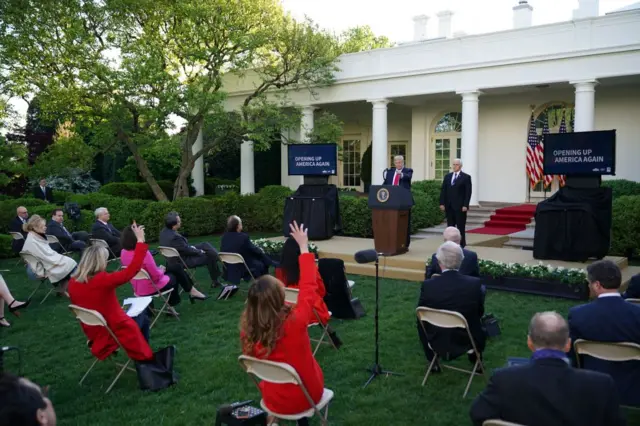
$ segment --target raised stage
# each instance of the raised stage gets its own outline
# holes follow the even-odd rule
[[[424,281],[425,264],[443,241],[440,237],[431,237],[418,240],[412,240],[409,252],[398,256],[380,258],[380,273],[381,277],[414,281]],[[346,237],[334,237],[328,240],[312,242],[318,246],[320,258],[341,258],[345,263],[347,273],[370,276],[375,276],[375,264],[357,264],[354,259],[354,255],[357,251],[375,248],[373,239],[369,239]],[[476,234],[466,234],[467,248],[476,252],[481,259],[510,263],[537,265],[541,262],[533,257],[533,252],[529,250],[522,250],[511,248],[502,248],[503,244],[508,240],[508,236]],[[623,286],[627,284],[632,275],[640,273],[640,267],[629,267],[626,258],[609,256],[606,258],[618,264],[622,271],[623,279]],[[542,263],[558,267],[586,269],[588,263],[546,260]]]

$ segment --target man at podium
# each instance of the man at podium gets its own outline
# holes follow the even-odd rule
[[[383,185],[401,186],[410,191],[411,189],[411,182],[413,170],[404,166],[404,158],[401,154],[394,157],[394,168],[385,169]],[[410,244],[411,224],[411,211],[409,211],[408,220],[408,226],[406,247],[408,248]]]

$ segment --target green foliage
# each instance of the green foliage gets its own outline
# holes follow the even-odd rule
[[[616,179],[612,180],[602,180],[602,187],[608,187],[612,189],[612,195],[614,199],[622,196],[633,195],[640,195],[640,182],[638,182],[622,179]]]
[[[33,207],[39,206],[48,205],[45,201],[33,198],[22,198],[18,199],[15,199],[0,201],[0,234],[5,234],[9,232],[9,223],[16,215],[16,211],[17,207],[22,206],[26,207],[30,214]]]
[[[342,33],[339,38],[339,48],[341,53],[352,53],[371,50],[381,48],[392,47],[393,45],[387,37],[383,36],[376,36],[368,25],[350,28]]]
[[[65,174],[59,175],[43,175],[33,174],[34,178],[30,182],[31,187],[37,186],[41,177],[46,176],[47,185],[53,189],[54,197],[61,197],[68,193],[75,193],[79,194],[95,192],[100,189],[100,183],[96,180],[87,172],[81,169],[65,167],[60,170]],[[56,195],[57,192],[61,192],[60,196]]]
[[[180,147],[179,135],[165,138],[154,141],[139,151],[141,155],[147,163],[150,171],[156,179],[161,180],[175,181],[178,175],[180,167],[180,158],[181,154]],[[129,157],[124,167],[118,170],[118,175],[124,182],[135,182],[143,180],[138,168],[133,157]],[[171,193],[173,189],[173,183],[170,189],[167,193]]]
[[[364,184],[371,184],[372,180],[372,145],[369,145],[365,151],[362,157],[361,163],[360,176]]]
[[[106,194],[117,197],[121,197],[131,199],[148,200],[152,200],[154,199],[152,191],[146,183],[132,182],[113,182],[100,187],[100,193]]]
[[[12,236],[4,234],[0,234],[0,259],[10,258],[19,256],[12,250]]]
[[[217,195],[220,191],[219,187],[224,187],[220,189],[232,189],[238,193],[240,184],[239,179],[223,179],[213,177],[215,178],[205,178],[205,194],[210,195]],[[236,187],[234,188],[230,187]]]
[[[37,179],[43,176],[53,175],[65,177],[90,172],[92,168],[95,151],[93,147],[85,143],[81,136],[76,133],[68,137],[59,137],[37,158],[36,163],[29,169],[29,177]]]
[[[368,199],[365,197],[359,197],[348,196],[341,197],[339,201],[344,235],[347,236],[371,238],[373,234],[372,233],[371,209],[368,206]]]
[[[625,195],[614,199],[612,213],[612,240],[610,254],[630,257],[639,253],[640,241],[640,195]]]
[[[22,177],[27,171],[27,149],[25,145],[21,143],[8,141],[4,136],[0,135],[0,188],[10,184],[14,179]]]
[[[343,134],[343,127],[344,123],[334,114],[328,111],[323,111],[315,118],[313,131],[308,136],[308,140],[312,143],[338,143]]]

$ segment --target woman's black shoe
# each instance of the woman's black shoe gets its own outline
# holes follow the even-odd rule
[[[328,333],[328,335],[336,349],[339,349],[343,344],[339,337],[337,335],[335,331]]]
[[[10,312],[17,317],[21,316],[20,315],[19,310],[24,309],[28,307],[32,299],[28,299],[27,301],[20,305],[16,306],[13,305],[17,302],[18,302],[15,298],[14,300],[8,307]]]
[[[198,300],[202,301],[206,300],[211,297],[210,296],[205,294],[204,296],[194,296],[190,295],[189,297],[191,304],[195,304],[196,300]]]

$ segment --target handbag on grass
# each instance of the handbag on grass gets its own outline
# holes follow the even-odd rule
[[[494,315],[490,313],[482,317],[481,322],[487,336],[488,337],[495,337],[500,335],[501,331],[498,319]]]
[[[176,350],[176,346],[169,346],[155,352],[153,360],[146,362],[136,362],[136,370],[141,390],[159,391],[177,383],[179,378],[173,367]]]

